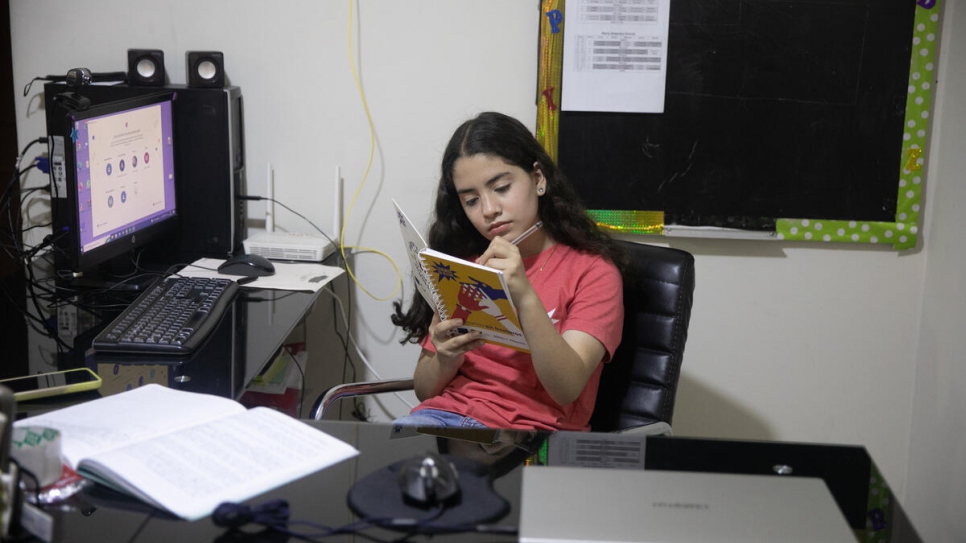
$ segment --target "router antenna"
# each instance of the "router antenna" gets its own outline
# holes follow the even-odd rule
[[[265,230],[268,232],[274,232],[274,172],[270,162],[267,164],[267,177],[265,222]]]
[[[333,235],[338,241],[341,237],[343,206],[343,183],[340,166],[336,165],[335,172],[335,191],[334,198],[333,221]]]
[[[270,162],[267,166],[266,191],[267,195],[263,199],[267,200],[265,215],[265,232],[258,232],[242,242],[246,254],[253,254],[262,256],[271,260],[281,260],[315,262],[321,262],[335,250],[335,244],[331,241],[318,236],[286,232],[276,232],[274,221],[274,171]],[[281,202],[280,206],[285,207]]]

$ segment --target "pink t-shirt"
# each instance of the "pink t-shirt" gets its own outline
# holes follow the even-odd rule
[[[467,354],[459,372],[440,394],[423,402],[414,409],[433,408],[469,416],[490,427],[583,431],[589,430],[589,420],[593,410],[602,368],[600,363],[578,399],[567,406],[562,406],[553,401],[537,378],[530,355],[508,348],[487,344]],[[605,362],[609,360],[621,339],[623,318],[622,283],[619,271],[612,263],[600,256],[583,253],[562,244],[557,244],[537,255],[524,259],[528,277],[558,331],[580,330],[598,339],[606,349]],[[428,336],[422,342],[422,346],[431,351],[435,350]]]

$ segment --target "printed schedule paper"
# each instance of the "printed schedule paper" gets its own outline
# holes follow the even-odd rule
[[[564,16],[564,50],[562,66],[561,99],[563,111],[648,113],[663,113],[666,81],[670,0],[569,0]]]

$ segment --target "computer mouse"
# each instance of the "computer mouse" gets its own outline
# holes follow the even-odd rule
[[[226,275],[232,275],[250,277],[256,277],[269,276],[275,274],[275,267],[268,259],[262,256],[253,254],[242,254],[228,259],[218,267],[218,273]]]
[[[432,506],[450,503],[459,496],[460,489],[458,479],[458,471],[452,463],[439,454],[431,451],[422,454],[407,461],[401,466],[398,477],[400,488],[406,501],[421,506]]]

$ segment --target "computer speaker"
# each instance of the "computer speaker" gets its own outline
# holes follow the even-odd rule
[[[188,51],[186,55],[187,85],[192,88],[217,88],[224,87],[226,83],[225,77],[223,53],[214,51]]]
[[[154,49],[128,49],[128,83],[132,86],[163,86],[165,82],[164,55],[163,51]]]

